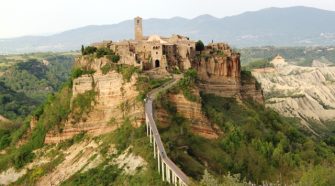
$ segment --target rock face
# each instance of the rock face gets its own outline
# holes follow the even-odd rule
[[[206,93],[214,94],[219,96],[226,97],[247,98],[251,98],[262,103],[263,99],[261,89],[258,89],[256,82],[251,76],[246,79],[241,79],[240,53],[234,53],[230,47],[226,44],[219,43],[217,44],[212,44],[208,45],[198,58],[197,57],[193,65],[195,69],[197,69],[198,74],[200,90]]]
[[[335,67],[327,67],[327,65],[318,65],[318,67],[303,67],[291,65],[285,62],[284,58],[278,56],[270,63],[274,64],[274,68],[260,69],[253,70],[253,74],[262,85],[266,100],[266,105],[275,109],[284,115],[291,117],[297,117],[302,119],[302,123],[307,127],[311,129],[310,120],[318,123],[323,123],[335,119]]]
[[[220,133],[219,129],[215,125],[210,122],[204,114],[201,109],[201,102],[193,102],[186,99],[182,93],[178,93],[176,94],[172,93],[168,93],[166,97],[176,108],[177,113],[181,115],[187,119],[191,122],[191,128],[192,132],[208,139],[217,139]],[[169,113],[159,105],[156,105],[156,109],[155,114],[157,120],[160,127],[164,128],[170,126],[169,119]],[[200,95],[196,96],[200,99]],[[194,91],[195,94],[199,92]]]
[[[134,75],[129,82],[124,80],[121,74],[111,71],[104,76],[100,71],[100,66],[104,64],[102,59],[101,63],[83,63],[83,61],[79,61],[79,64],[89,64],[91,69],[95,69],[97,72],[92,75],[84,75],[78,78],[73,81],[73,99],[78,95],[90,90],[94,90],[97,93],[95,97],[95,103],[92,109],[89,113],[83,115],[79,122],[73,120],[71,112],[67,121],[64,125],[63,131],[60,133],[55,131],[51,131],[46,135],[45,143],[56,143],[62,140],[71,138],[75,135],[83,131],[85,131],[94,135],[98,135],[112,131],[116,129],[124,118],[128,118],[139,123],[143,120],[144,114],[143,105],[136,100],[138,93],[135,86],[136,78]]]
[[[191,121],[191,128],[193,132],[199,135],[209,139],[213,139],[217,138],[219,133],[220,133],[218,127],[214,127],[216,126],[210,122],[204,114],[201,109],[201,103],[199,102],[194,102],[187,100],[183,94],[181,93],[177,93],[179,94],[169,94],[168,98],[171,103],[176,106],[177,112],[190,121]],[[197,89],[193,91],[193,94],[200,99],[199,91]]]

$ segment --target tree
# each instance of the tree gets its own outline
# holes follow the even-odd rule
[[[200,51],[200,52],[204,50],[205,47],[203,42],[200,40],[196,42],[196,51]]]
[[[84,54],[84,49],[85,51],[84,46],[83,44],[81,47],[81,52],[83,56]]]

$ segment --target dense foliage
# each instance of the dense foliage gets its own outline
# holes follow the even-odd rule
[[[212,122],[218,125],[223,134],[217,140],[208,140],[194,134],[190,131],[190,122],[177,113],[173,105],[164,99],[159,101],[169,113],[169,119],[170,127],[160,128],[163,140],[172,159],[180,165],[187,174],[199,180],[202,178],[203,170],[207,168],[211,172],[217,176],[230,172],[234,174],[241,174],[242,177],[255,183],[260,183],[265,180],[273,182],[286,183],[290,183],[297,180],[297,175],[303,175],[306,168],[313,169],[314,166],[320,166],[325,167],[332,166],[335,160],[334,158],[335,146],[328,145],[320,139],[315,139],[299,129],[296,121],[291,119],[283,118],[279,114],[252,101],[247,101],[242,105],[238,103],[235,99],[230,99],[214,96],[216,95],[202,95],[203,107],[204,111]]]
[[[23,93],[19,93],[6,86],[5,83],[0,81],[0,106],[1,104],[0,111],[0,115],[1,115],[9,119],[15,119],[19,117],[26,116],[35,108],[38,103],[38,101],[31,98],[27,96]]]
[[[32,131],[31,135],[28,140],[28,142],[18,148],[15,147],[16,142],[26,131],[29,126],[29,117],[27,122],[23,125],[19,129],[12,133],[10,137],[12,146],[11,145],[9,150],[7,154],[0,156],[0,169],[4,169],[10,165],[10,162],[14,167],[19,168],[23,166],[34,158],[32,151],[43,146],[46,133],[49,129],[54,128],[60,130],[62,129],[62,125],[67,117],[70,111],[70,102],[72,94],[72,90],[69,83],[66,83],[61,89],[58,93],[50,95],[44,105],[40,107],[34,112],[34,116],[38,118],[37,127]]]
[[[26,116],[38,105],[44,102],[48,94],[56,91],[60,88],[61,84],[68,79],[70,70],[73,63],[74,59],[72,54],[50,54],[46,56],[43,54],[25,54],[23,55],[13,56],[9,59],[0,59],[0,62],[10,65],[5,67],[0,68],[3,74],[0,78],[0,114],[10,119],[24,118]],[[19,60],[14,60],[15,56]]]

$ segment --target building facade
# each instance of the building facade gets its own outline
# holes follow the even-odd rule
[[[157,68],[169,70],[173,70],[176,69],[181,70],[185,70],[191,67],[191,62],[195,55],[195,41],[189,40],[189,38],[184,36],[178,35],[173,35],[170,37],[164,37],[156,35],[146,36],[143,35],[142,24],[142,18],[136,17],[134,20],[134,40],[127,40],[116,42],[108,41],[104,41],[100,43],[96,43],[91,45],[98,47],[108,47],[121,57],[119,63],[137,66],[144,70],[148,70]]]

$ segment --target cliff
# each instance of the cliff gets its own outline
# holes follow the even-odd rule
[[[81,58],[77,61],[76,66],[85,69],[95,70],[96,72],[92,75],[84,75],[73,80],[72,101],[79,95],[92,90],[96,93],[94,97],[95,101],[91,103],[92,107],[88,113],[84,113],[78,120],[75,115],[73,107],[64,125],[61,132],[53,130],[48,132],[45,139],[45,143],[56,143],[62,140],[68,139],[81,132],[87,132],[94,135],[98,135],[115,130],[124,119],[128,118],[135,121],[135,123],[140,123],[143,119],[144,112],[142,103],[138,102],[136,99],[139,93],[137,92],[135,84],[137,79],[135,75],[132,76],[129,82],[123,78],[122,74],[116,72],[112,70],[106,74],[102,74],[100,69],[107,61],[103,59],[99,59],[94,62],[85,61],[85,59]]]
[[[193,67],[197,69],[199,81],[199,86],[200,90],[204,92],[209,94],[213,94],[224,97],[233,97],[241,99],[245,99],[250,98],[255,100],[263,104],[263,97],[262,93],[260,89],[257,85],[257,81],[251,76],[241,76],[240,54],[235,52],[226,44],[220,43],[207,45],[205,50],[200,53],[193,63]]]
[[[335,67],[331,67],[324,64],[316,67],[305,67],[297,66],[286,63],[284,58],[278,56],[270,63],[274,64],[274,68],[260,69],[254,69],[253,74],[262,85],[266,100],[266,106],[273,108],[282,114],[289,117],[295,117],[300,118],[305,126],[312,129],[317,129],[310,124],[314,123],[319,123],[319,127],[323,127],[323,124],[335,119]]]

